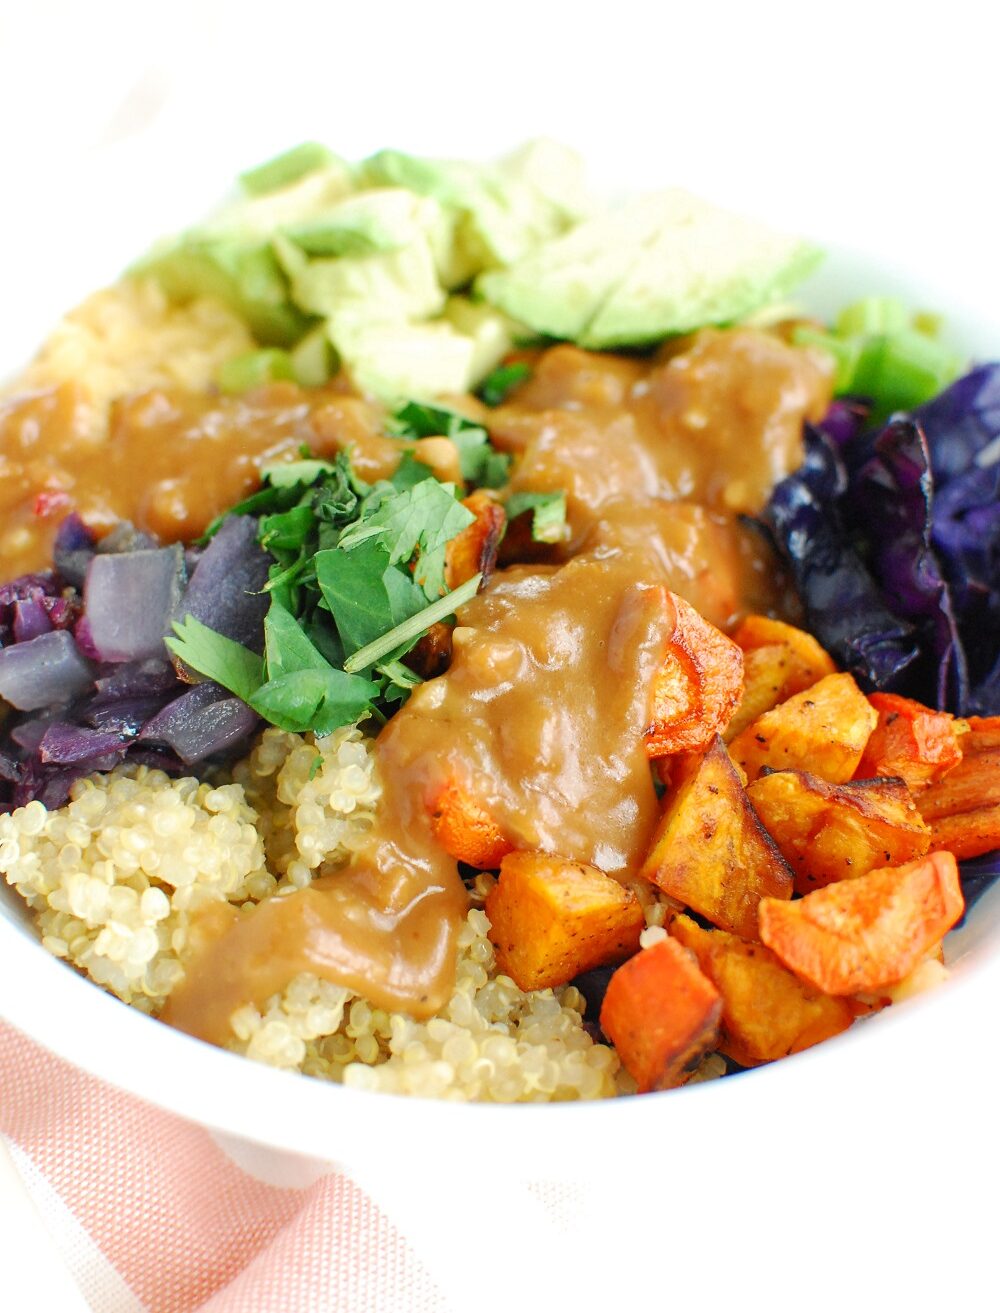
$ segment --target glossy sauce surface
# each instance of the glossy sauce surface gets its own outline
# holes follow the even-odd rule
[[[571,537],[548,563],[502,569],[460,613],[449,670],[419,687],[380,735],[374,751],[383,794],[375,825],[350,867],[243,913],[220,907],[205,915],[185,979],[170,997],[164,1019],[209,1041],[227,1042],[231,1012],[249,1000],[259,1005],[307,970],[353,989],[377,1006],[428,1016],[446,1002],[454,977],[454,940],[468,901],[456,864],[434,841],[430,816],[444,787],[459,781],[517,848],[556,852],[626,878],[642,861],[658,809],[643,739],[652,680],[663,661],[673,622],[665,590],[676,591],[718,626],[727,627],[749,610],[784,612],[783,582],[766,545],[736,514],[761,507],[773,483],[800,461],[802,421],[821,417],[831,393],[828,373],[812,356],[762,332],[708,330],[656,361],[594,355],[563,345],[539,356],[532,377],[507,404],[489,413],[469,399],[466,409],[489,424],[495,442],[516,455],[512,487],[532,491],[567,489]],[[379,408],[336,385],[311,393],[279,383],[237,399],[153,391],[118,402],[106,437],[84,443],[71,389],[8,404],[0,416],[5,532],[31,530],[18,551],[0,543],[5,576],[46,563],[58,515],[38,515],[38,489],[60,491],[99,529],[123,517],[167,540],[195,537],[215,515],[256,487],[263,465],[297,457],[303,442],[320,456],[350,448],[357,472],[368,481],[392,473],[404,445],[384,435]],[[417,454],[447,475],[455,449],[441,439],[427,439]]]

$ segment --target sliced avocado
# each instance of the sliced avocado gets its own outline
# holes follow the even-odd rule
[[[241,174],[239,178],[240,184],[248,195],[260,195],[280,189],[327,164],[333,159],[332,153],[324,146],[315,142],[304,142]]]
[[[539,138],[528,142],[505,157],[499,165],[503,173],[531,186],[570,223],[578,222],[595,211],[595,201],[587,191],[583,161],[576,151],[549,138]]]
[[[398,250],[358,257],[308,259],[296,244],[279,235],[272,244],[291,285],[292,300],[302,309],[329,319],[342,318],[355,322],[387,322],[425,318],[438,313],[445,302],[445,293],[438,283],[435,263],[428,240],[422,236]]]
[[[807,243],[726,211],[679,190],[661,193],[662,227],[644,247],[625,276],[602,303],[577,341],[589,349],[639,345],[704,326],[738,321],[767,304],[780,300],[817,265],[821,253]]]
[[[278,190],[254,197],[240,196],[224,205],[194,230],[183,235],[182,241],[225,238],[229,240],[260,241],[267,239],[276,231],[319,217],[354,191],[353,169],[345,161],[332,157],[323,167]]]
[[[470,337],[474,344],[467,387],[473,388],[494,369],[512,348],[515,334],[519,327],[506,316],[484,303],[462,296],[450,297],[445,307],[444,317],[458,331]]]
[[[458,253],[464,257],[468,278],[483,269],[514,262],[539,243],[563,232],[575,215],[563,200],[555,201],[546,190],[537,186],[530,173],[542,171],[541,161],[533,155],[516,156],[501,165],[476,165],[461,161],[427,159],[387,150],[370,157],[358,169],[362,185],[396,185],[429,196],[456,212],[455,242]]]
[[[450,229],[439,204],[431,198],[421,196],[402,188],[377,188],[352,195],[333,205],[312,219],[285,227],[284,233],[310,256],[360,256],[399,249],[440,227]]]
[[[379,324],[375,323],[331,325],[331,337],[340,357],[356,386],[386,403],[395,403],[403,399],[433,400],[443,394],[462,392],[468,389],[475,349],[474,339],[457,331],[445,320],[420,324]]]
[[[129,272],[156,279],[170,298],[181,303],[204,296],[220,299],[245,320],[256,338],[265,345],[288,346],[297,340],[309,326],[310,320],[291,302],[288,281],[268,244],[245,245],[233,240],[183,242],[146,258]]]
[[[561,237],[545,243],[510,268],[485,273],[477,280],[476,290],[488,302],[540,334],[579,341],[604,302],[627,275],[640,250],[658,233],[662,217],[661,206],[656,198],[643,197],[618,210],[589,219]]]
[[[334,371],[336,363],[326,324],[320,323],[300,340],[290,352],[293,373],[296,381],[303,387],[318,387],[329,379]]]

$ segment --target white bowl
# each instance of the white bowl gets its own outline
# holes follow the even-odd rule
[[[502,1199],[502,1183],[531,1179],[599,1182],[607,1197],[656,1205],[694,1262],[712,1263],[722,1218],[733,1263],[755,1264],[764,1236],[785,1232],[791,1203],[815,1219],[878,1217],[881,1237],[902,1235],[901,1217],[918,1226],[928,1184],[939,1190],[973,1163],[992,1173],[1000,1167],[996,1137],[981,1138],[980,1125],[991,1124],[994,1011],[1000,992],[1000,887],[990,891],[948,941],[954,976],[939,990],[893,1008],[804,1054],[737,1077],[664,1094],[579,1105],[508,1107],[451,1104],[357,1092],[257,1065],[171,1030],[106,995],[41,949],[15,893],[0,889],[0,1014],[49,1049],[106,1081],[221,1134],[256,1169],[290,1180],[295,1164],[341,1164],[388,1189],[396,1181],[410,1225],[420,1229],[420,1197],[433,1197],[439,1218],[445,1195],[478,1176]],[[219,181],[280,142],[257,149],[241,138],[223,159],[195,154],[180,186],[165,186],[160,172],[170,139],[156,134],[68,162],[59,179],[40,180],[18,236],[26,256],[12,270],[8,304],[24,304],[25,315],[0,323],[0,373],[16,369],[60,312],[90,289],[107,281],[153,237],[198,216],[216,197]],[[792,225],[824,241],[841,226],[854,237],[855,250],[836,250],[803,296],[820,313],[868,292],[904,292],[911,301],[944,312],[955,344],[981,359],[1000,352],[1000,311],[995,266],[978,262],[985,248],[946,252],[927,262],[913,228],[897,243],[878,222],[869,249],[858,243],[857,215],[844,205],[820,208],[815,225],[803,224],[801,203]],[[650,163],[634,147],[611,180],[630,175],[637,186],[691,181],[691,174]],[[79,198],[72,249],[53,248],[53,199],[76,186]],[[771,204],[765,189],[747,188],[746,209],[779,225],[789,224],[788,183]],[[354,155],[386,143],[427,147],[426,121],[422,140],[377,126],[343,144]],[[441,140],[441,153],[472,152],[453,124]],[[739,189],[721,182],[708,193],[739,206]],[[516,145],[531,129],[523,113],[504,140]],[[46,277],[38,283],[29,255],[47,249]],[[871,1228],[851,1232],[855,1252],[872,1242]],[[649,1182],[660,1180],[672,1185],[650,1195]],[[300,123],[283,140],[306,134]]]

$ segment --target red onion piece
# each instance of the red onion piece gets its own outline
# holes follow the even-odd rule
[[[172,702],[149,721],[143,728],[139,741],[164,743],[171,747],[184,762],[189,765],[226,750],[253,732],[259,722],[257,715],[244,703],[212,682],[206,682],[195,686]]]
[[[90,687],[93,679],[91,668],[78,650],[71,634],[64,630],[56,630],[0,650],[0,696],[19,710],[34,710],[70,701]]]
[[[178,545],[160,549],[143,549],[119,554],[95,555],[87,569],[84,596],[89,643],[102,661],[124,662],[165,655],[164,637],[168,631],[170,617],[180,597],[183,574],[183,549]]]

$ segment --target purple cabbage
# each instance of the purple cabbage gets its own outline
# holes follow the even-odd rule
[[[92,684],[93,674],[90,666],[81,654],[69,632],[56,630],[0,650],[0,697],[20,710],[34,710],[68,702],[82,693]]]
[[[958,714],[1000,714],[1000,363],[978,366],[929,403],[875,431],[853,431],[849,412],[833,409],[822,430],[807,430],[806,459],[800,470],[777,486],[763,516],[796,581],[810,628],[838,660],[869,688],[889,689]]]
[[[258,726],[259,719],[249,706],[213,682],[205,682],[195,686],[171,702],[145,725],[140,736],[143,742],[157,742],[165,744],[188,766],[234,747],[248,738]]]

